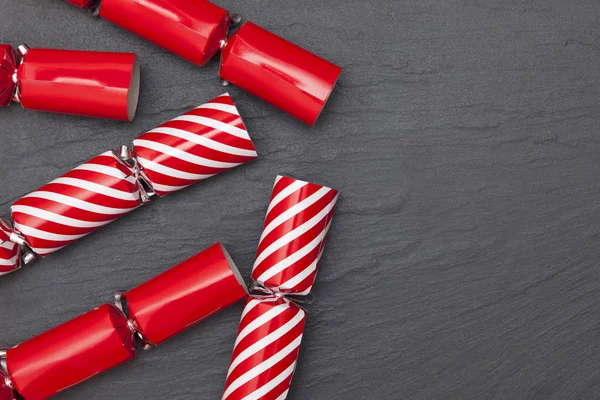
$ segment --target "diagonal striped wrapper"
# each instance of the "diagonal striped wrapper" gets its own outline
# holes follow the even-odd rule
[[[85,236],[102,226],[141,206],[139,184],[131,168],[118,158],[114,152],[107,151],[70,171],[35,191],[16,201],[11,207],[15,228],[24,238],[33,251],[41,256],[50,254]]]
[[[247,162],[258,156],[240,115],[229,94],[224,94],[142,135],[133,141],[136,157],[142,168],[142,175],[158,196],[163,196]]]
[[[337,190],[281,176],[276,180],[262,233],[252,274],[253,279],[264,295],[255,295],[247,301],[243,312],[223,395],[222,400],[251,400],[267,399],[282,400],[287,397],[297,360],[306,318],[306,311],[294,302],[290,296],[309,294],[315,281],[317,266],[322,254],[326,236],[330,226],[338,196]]]
[[[147,200],[146,192],[140,180],[147,184],[152,192],[160,196],[165,195],[254,159],[258,155],[230,95],[225,94],[165,124],[142,135],[134,141],[133,158],[108,151],[75,168],[52,182],[16,201],[11,207],[15,231],[36,254],[43,256],[53,253],[137,208]],[[14,256],[12,242],[6,242],[0,226],[0,275]],[[15,269],[19,266],[11,264],[6,267]]]

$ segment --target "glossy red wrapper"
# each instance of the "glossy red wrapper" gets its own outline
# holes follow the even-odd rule
[[[102,0],[100,7],[100,16],[152,42],[197,65],[202,66],[220,50],[220,42],[226,38],[230,17],[228,11],[215,5],[208,1],[172,0]]]
[[[222,245],[217,243],[138,287],[119,296],[116,306],[105,304],[91,311],[6,351],[1,362],[8,373],[7,378],[1,375],[4,371],[0,367],[0,400],[12,399],[13,389],[27,400],[42,400],[135,357],[135,336],[139,335],[145,344],[158,344],[224,308],[247,297],[247,289],[228,253]]]
[[[4,107],[9,105],[11,103],[15,89],[15,84],[13,80],[13,74],[15,73],[17,66],[17,62],[13,48],[9,45],[4,44],[0,44],[0,106]]]
[[[6,375],[0,369],[0,400],[14,400],[15,396],[14,392],[10,386],[8,385],[8,381]]]
[[[329,97],[342,70],[341,68],[322,58],[270,32],[251,22],[247,22],[229,39],[222,51],[222,57],[219,75],[223,79],[236,85],[279,108],[311,126],[315,124]]]
[[[306,311],[294,302],[294,296],[309,295],[315,280],[318,264],[322,254],[338,197],[338,191],[327,187],[279,175],[276,180],[264,224],[252,273],[256,286],[243,312],[223,395],[222,400],[263,399],[284,400],[287,396],[296,366],[306,319]]]
[[[223,247],[218,243],[121,296],[126,300],[129,317],[137,331],[151,344],[158,345],[171,337],[247,296],[247,289],[231,258]]]
[[[140,75],[136,54],[124,53],[79,51],[48,49],[28,49],[18,69],[18,96],[23,107],[28,109],[84,116],[130,121],[134,118],[138,100]]]
[[[8,350],[6,354],[6,365],[13,387],[27,400],[42,400],[54,395],[61,391],[118,365],[135,357],[135,344],[133,334],[128,326],[125,316],[112,305],[106,304]]]
[[[68,2],[72,4],[81,8],[87,8],[91,6],[95,3],[95,0],[65,0]]]

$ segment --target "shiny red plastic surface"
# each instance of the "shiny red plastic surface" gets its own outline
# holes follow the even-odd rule
[[[13,400],[14,398],[14,394],[12,389],[7,385],[6,378],[5,374],[0,370],[0,400]]]
[[[235,267],[222,246],[218,243],[176,266],[125,294],[129,316],[136,328],[146,340],[156,345],[218,311],[246,297],[246,287],[234,271]]]
[[[322,58],[248,21],[229,39],[223,50],[220,72],[222,78],[244,89],[312,126],[316,121],[329,97],[342,70],[341,68]]]
[[[21,103],[24,108],[52,112],[121,120],[131,120],[135,114],[139,83],[138,67],[135,54],[125,53],[78,51],[47,49],[29,49],[18,69],[18,79]]]
[[[36,400],[45,399],[63,390],[135,357],[135,346],[132,333],[128,327],[125,317],[113,306],[106,304],[93,310],[23,343],[7,351],[6,358],[7,368],[14,387],[26,400]]]
[[[100,16],[158,45],[199,66],[205,64],[220,48],[220,41],[226,38],[230,17],[228,11],[205,0],[103,0],[100,7]]]
[[[14,50],[10,45],[0,44],[0,106],[4,107],[9,105],[13,96],[15,85],[12,79],[17,63]]]
[[[93,4],[94,2],[94,0],[68,0],[66,1],[72,4],[81,8],[87,8]]]

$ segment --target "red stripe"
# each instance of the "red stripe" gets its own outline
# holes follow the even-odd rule
[[[56,193],[64,195],[98,205],[103,206],[120,209],[124,209],[133,208],[139,205],[139,201],[118,199],[72,186],[58,183],[49,183],[36,191],[44,191]],[[14,204],[19,204],[19,200]]]
[[[327,223],[327,219],[325,216],[319,223],[302,235],[272,253],[253,269],[252,274],[252,278],[256,280],[266,271],[281,261],[285,259],[304,247],[317,237],[325,228]],[[302,271],[296,263],[288,267],[288,273],[294,275]],[[268,287],[277,287],[285,281],[280,282],[271,277],[266,283]]]
[[[170,168],[178,170],[186,173],[212,175],[227,171],[230,168],[217,168],[199,165],[182,160],[154,150],[142,147],[138,147],[137,153],[140,158],[146,159]],[[155,173],[150,167],[150,173]],[[167,179],[179,179],[175,178],[167,177]],[[195,182],[198,180],[193,180],[191,181]]]
[[[287,177],[281,177],[275,184],[273,188],[270,200],[271,203],[275,197],[283,190],[290,185],[295,182],[295,180]]]
[[[243,138],[200,124],[194,122],[179,120],[173,120],[165,123],[158,128],[171,128],[183,130],[199,136],[202,136],[233,147],[249,150],[255,150],[251,140]]]
[[[46,232],[64,235],[75,235],[86,234],[97,229],[97,227],[83,228],[79,228],[61,224],[59,223],[48,221],[44,219],[14,211],[13,215],[14,219],[21,225],[41,230]],[[119,217],[118,216],[114,216],[113,220]]]
[[[27,241],[33,248],[44,249],[52,248],[61,247],[65,246],[75,241],[76,240],[63,241],[59,241],[47,240],[38,238],[30,237],[26,237]]]
[[[240,387],[231,393],[227,400],[233,400],[242,399],[265,385],[275,378],[293,364],[297,360],[299,351],[299,346],[298,348],[285,357],[271,368],[258,375],[258,376]],[[276,400],[277,398],[274,391],[270,391],[260,399],[263,400]],[[288,389],[292,379],[287,379]]]
[[[288,308],[267,323],[263,324],[254,330],[241,340],[235,348],[233,353],[232,360],[233,360],[243,351],[257,341],[279,328],[293,318],[298,311],[291,308]],[[283,305],[281,301],[278,303],[260,303],[266,305],[266,307],[262,307],[262,313],[258,317],[276,308]],[[249,323],[253,322],[257,318],[253,318]],[[245,328],[240,328],[240,332]]]
[[[135,193],[135,184],[124,179],[111,176],[105,174],[87,170],[71,170],[60,177],[63,178],[74,178],[90,182],[110,188],[122,191],[128,193]]]
[[[89,222],[98,222],[111,221],[125,213],[125,212],[118,214],[102,214],[84,210],[51,200],[34,197],[26,197],[18,200],[14,205],[28,206],[44,210],[67,217]]]
[[[274,242],[311,219],[328,206],[334,199],[336,195],[335,191],[332,190],[312,205],[301,212],[288,219],[274,229],[262,239],[258,247],[257,256],[265,249]],[[288,203],[287,209],[298,203]],[[306,232],[303,236],[309,235]],[[316,236],[317,232],[312,238]]]
[[[209,102],[210,103],[214,103],[225,104],[235,106],[235,105],[230,95],[228,94],[217,97]]]
[[[289,376],[285,378],[282,382],[271,390],[268,395],[264,397],[260,400],[275,400],[279,399],[280,396],[290,388],[294,373],[294,371],[291,372]]]
[[[266,217],[264,227],[268,226],[272,221],[284,212],[304,200],[318,191],[320,187],[313,185],[307,185],[292,193],[286,197],[273,207]]]
[[[183,115],[192,115],[204,117],[217,120],[247,131],[247,130],[240,116],[222,111],[218,110],[211,109],[205,108],[196,108]]]
[[[255,157],[244,156],[226,153],[203,146],[171,135],[153,132],[143,134],[138,140],[146,140],[159,143],[165,145],[181,150],[196,156],[216,161],[232,163],[244,163]],[[226,144],[227,138],[223,138],[227,134],[219,133],[212,139],[221,143]],[[141,145],[138,145],[134,142],[136,153],[140,154],[136,149],[147,149]],[[160,159],[164,159],[171,156],[165,155]],[[153,159],[152,158],[150,161],[161,162]],[[234,147],[241,148],[239,145]]]
[[[272,357],[290,344],[299,336],[303,333],[304,326],[304,322],[301,321],[287,333],[272,343],[243,361],[230,373],[228,380],[228,384],[232,383],[242,375]],[[250,344],[254,344],[292,319],[299,311],[295,305],[296,312],[287,312],[281,313],[287,318],[283,319],[278,318],[278,325],[273,324],[273,328],[268,330],[264,329],[250,334],[252,340],[247,341]],[[251,385],[253,381],[263,381],[266,376],[271,376],[271,380],[281,372],[277,366],[282,364],[284,360],[288,359],[295,360],[297,356],[297,350],[294,350],[281,361],[245,385]],[[249,346],[244,346],[243,350],[247,348]]]
[[[281,272],[266,280],[266,284],[270,287],[278,287],[304,270],[314,262],[318,257],[323,242],[322,240],[318,246],[302,258]],[[291,255],[296,251],[286,247],[286,251],[280,252],[276,252],[274,255],[273,261],[269,260],[260,264],[260,271],[257,267],[257,272],[252,274],[258,279],[258,277],[276,263],[286,258]]]

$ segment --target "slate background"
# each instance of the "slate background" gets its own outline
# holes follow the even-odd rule
[[[261,156],[256,162],[157,201],[44,260],[0,280],[0,346],[19,343],[110,299],[115,290],[133,287],[218,240],[225,243],[246,277],[249,273],[274,177],[281,172],[336,187],[343,193],[320,270],[298,368],[289,399],[600,399],[599,215],[600,143],[599,139],[600,3],[596,0],[421,0],[302,0],[218,0],[221,5],[345,67],[340,83],[316,127],[311,129],[236,88],[230,87]],[[8,214],[11,202],[98,153],[130,141],[141,133],[223,92],[216,79],[217,61],[202,70],[106,22],[89,16],[61,0],[0,0],[0,42],[45,47],[136,52],[141,56],[143,81],[138,116],[131,124],[25,111],[16,105],[0,111],[0,214]],[[240,303],[127,364],[61,394],[57,399],[220,399],[241,309]]]

